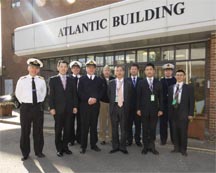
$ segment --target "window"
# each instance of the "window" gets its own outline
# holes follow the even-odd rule
[[[105,64],[108,65],[114,65],[114,57],[113,53],[107,53],[105,56]]]
[[[96,54],[96,61],[97,65],[102,66],[104,66],[104,58],[103,54]]]
[[[205,43],[194,43],[196,44],[191,44],[191,59],[205,59],[206,53],[206,48],[204,47],[206,47]]]
[[[11,3],[11,7],[13,8],[20,7],[20,0],[12,0]]]
[[[174,60],[174,46],[168,46],[166,47],[162,47],[161,54],[161,60],[164,61],[164,60],[167,61]]]
[[[87,59],[86,62],[90,60],[94,60],[94,55],[87,55]]]
[[[180,45],[176,46],[176,60],[188,60],[189,58],[189,45]]]
[[[124,64],[125,63],[124,58],[124,52],[116,52],[115,57],[115,63],[116,65],[120,64]]]
[[[131,63],[135,62],[136,52],[137,51],[126,51],[126,63]]]
[[[160,48],[152,48],[150,49],[149,50],[149,59],[150,63],[152,61],[160,61],[161,60],[160,53]]]
[[[145,49],[143,50],[138,50],[137,53],[137,62],[147,62],[147,50]]]

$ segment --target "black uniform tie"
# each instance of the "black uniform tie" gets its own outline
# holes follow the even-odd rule
[[[37,100],[36,87],[35,82],[33,77],[32,80],[32,90],[33,100],[33,104],[37,104]]]

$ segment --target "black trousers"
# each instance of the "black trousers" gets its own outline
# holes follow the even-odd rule
[[[136,110],[137,112],[136,108],[132,108],[134,109],[130,109],[128,121],[128,128],[127,139],[128,143],[132,143],[133,141],[133,137],[135,138],[135,142],[138,143],[139,143],[141,139],[140,134],[141,136],[141,117],[136,114]],[[135,126],[135,133],[133,136],[133,123]]]
[[[44,116],[42,105],[42,103],[34,105],[32,104],[28,104],[22,103],[20,108],[20,112],[21,132],[20,145],[21,151],[23,156],[28,156],[30,152],[30,139],[31,127],[31,123],[33,123],[33,133],[34,147],[34,151],[36,155],[42,152],[44,144],[43,128]]]
[[[189,121],[190,120],[186,119],[183,120],[179,118],[180,116],[178,114],[178,110],[176,110],[175,112],[174,110],[173,116],[174,118],[172,120],[173,133],[174,149],[178,151],[185,152],[186,152],[187,148],[188,131],[188,127]]]
[[[163,112],[163,114],[164,115],[160,116],[159,120],[160,118],[160,139],[162,143],[166,143],[167,142],[168,134],[168,123],[169,125],[170,133],[170,137],[172,144],[173,142],[173,133],[172,126],[172,122],[168,116],[168,107],[166,107]]]
[[[124,105],[121,107],[118,106],[117,103],[114,105],[114,109],[113,112],[109,115],[111,116],[112,132],[112,145],[113,149],[119,149],[126,150],[126,146],[127,130],[128,120],[127,116],[128,116],[124,111]],[[119,124],[120,126],[120,135],[121,133],[120,142],[119,139]]]
[[[155,149],[156,130],[158,117],[157,114],[158,113],[149,112],[145,112],[143,113],[142,114],[142,122],[143,136],[143,140],[144,148],[151,149]]]
[[[73,114],[73,116],[71,118],[71,135],[70,142],[73,143],[76,141],[79,143],[81,142],[81,119],[80,115],[81,116],[79,111],[79,109],[77,114]],[[76,121],[76,125],[75,123]]]
[[[81,123],[82,124],[81,129],[81,148],[85,149],[87,148],[88,138],[88,134],[90,129],[90,143],[91,147],[95,147],[98,140],[97,128],[99,112],[100,107],[100,103],[98,101],[96,104],[92,105],[88,105],[88,103],[86,102],[82,102],[80,105]]]
[[[70,140],[71,124],[72,113],[66,111],[63,113],[56,113],[58,114],[54,115],[55,125],[55,142],[56,150],[59,152],[63,152],[63,151],[68,149],[68,144]]]

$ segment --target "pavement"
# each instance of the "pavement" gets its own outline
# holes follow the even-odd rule
[[[201,141],[193,139],[188,139],[188,156],[185,157],[178,153],[174,154],[170,152],[173,148],[169,140],[167,145],[163,146],[159,145],[159,137],[157,134],[156,147],[160,153],[160,155],[156,156],[151,153],[144,155],[141,154],[141,148],[133,144],[131,147],[128,147],[129,154],[125,155],[119,152],[114,154],[108,154],[111,149],[111,144],[102,145],[98,144],[98,145],[103,151],[99,152],[92,151],[88,145],[87,153],[83,155],[79,153],[81,147],[77,144],[69,147],[73,151],[73,155],[65,155],[61,158],[57,157],[54,142],[54,121],[52,116],[45,112],[44,119],[44,137],[45,141],[44,150],[46,157],[40,159],[35,156],[33,151],[33,141],[31,138],[31,150],[30,157],[27,161],[23,162],[20,160],[21,154],[19,147],[20,130],[19,117],[19,110],[14,110],[12,117],[0,117],[0,173],[24,173],[28,172],[35,173],[63,173],[86,172],[216,172],[216,157],[215,143],[208,141]]]

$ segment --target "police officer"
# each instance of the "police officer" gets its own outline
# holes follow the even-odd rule
[[[72,116],[71,121],[71,135],[70,144],[73,145],[75,141],[80,144],[81,138],[81,120],[79,111],[79,107],[78,110],[78,112]],[[82,66],[82,64],[78,61],[72,61],[69,66],[70,66],[71,72],[72,72],[71,76],[73,80],[74,78],[77,87],[78,89],[79,78],[81,77],[80,73]],[[76,124],[75,126],[75,122],[76,120]]]
[[[167,141],[168,135],[168,124],[169,122],[170,134],[171,141],[173,144],[172,130],[172,126],[171,121],[168,116],[168,88],[176,83],[176,79],[173,75],[174,65],[170,63],[166,63],[168,64],[164,64],[162,67],[164,71],[164,78],[161,79],[161,81],[163,89],[163,95],[164,111],[164,115],[159,118],[160,120],[160,135],[161,145],[165,145]]]
[[[21,134],[20,145],[21,151],[23,156],[21,159],[22,161],[27,160],[30,152],[30,136],[29,138],[31,131],[31,123],[33,123],[33,131],[34,147],[35,155],[40,158],[45,157],[45,156],[42,152],[44,144],[43,129],[44,116],[42,104],[44,102],[46,94],[46,84],[44,78],[37,75],[40,71],[40,68],[43,67],[43,63],[39,60],[34,58],[31,58],[27,60],[29,74],[20,78],[17,83],[15,93],[17,98],[21,104],[20,111]]]
[[[102,96],[103,90],[102,80],[101,78],[96,76],[95,74],[96,70],[96,62],[93,60],[89,60],[86,64],[86,70],[87,74],[81,77],[79,81],[78,90],[78,94],[80,102],[80,106],[81,122],[82,126],[81,127],[81,149],[80,153],[83,154],[86,152],[88,137],[88,133],[90,129],[90,139],[91,149],[97,152],[101,151],[96,144],[98,140],[97,131],[97,127],[98,119],[100,104],[100,100]]]

